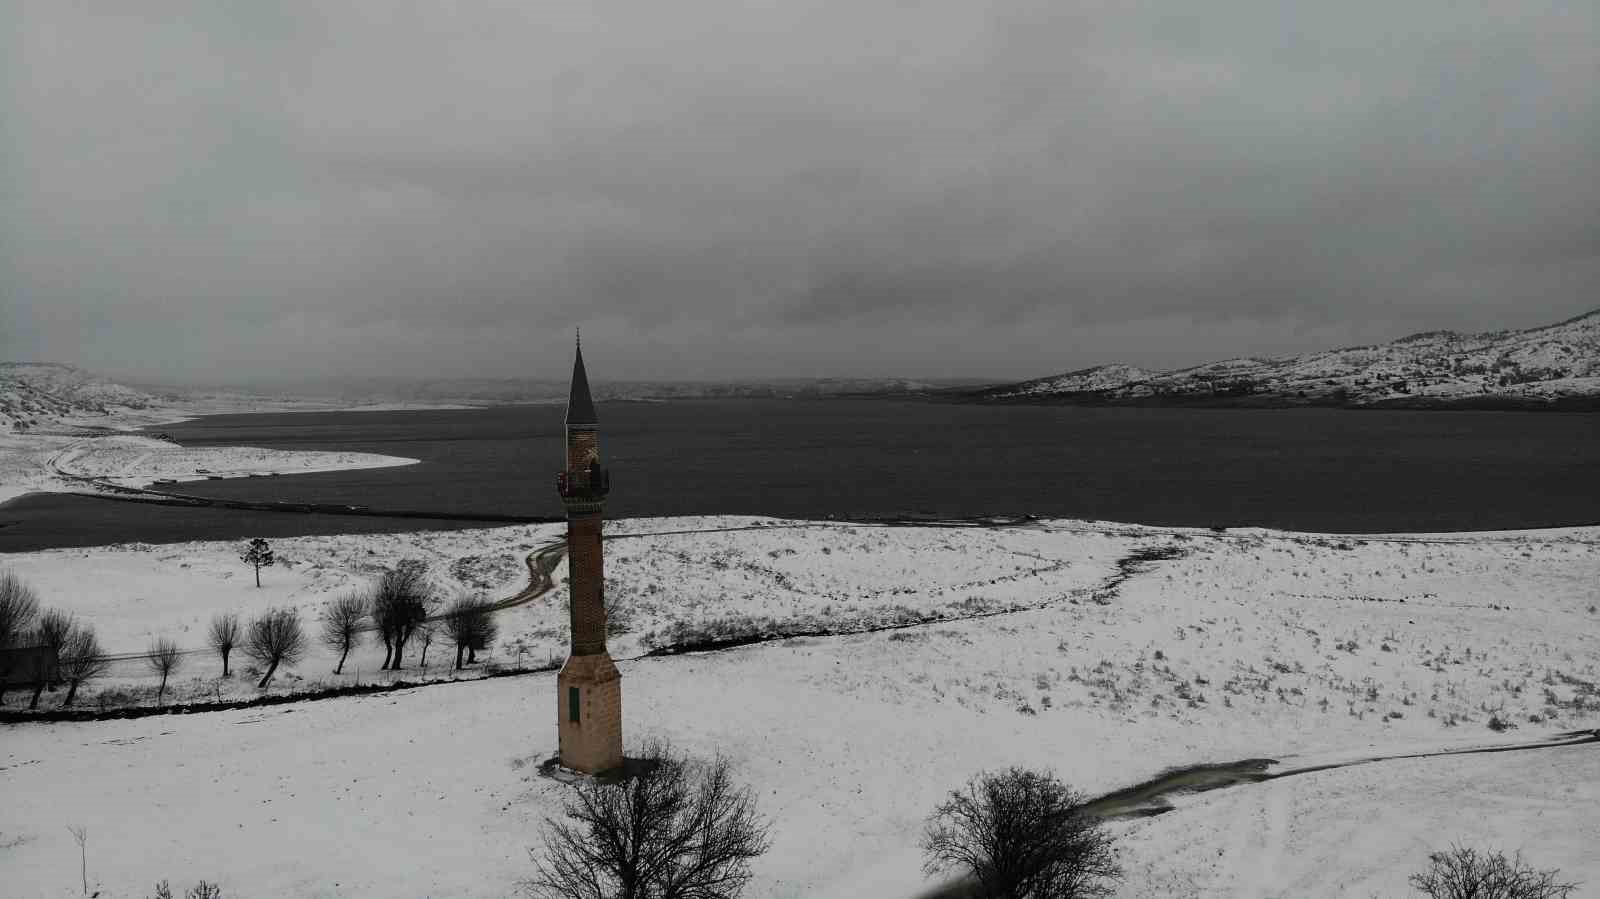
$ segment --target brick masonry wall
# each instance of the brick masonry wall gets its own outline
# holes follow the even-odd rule
[[[591,774],[609,770],[622,765],[621,689],[620,674],[607,654],[570,658],[558,676],[558,715],[561,764],[565,767]],[[579,690],[579,722],[570,721],[569,690],[575,687]]]
[[[605,628],[606,624],[603,590],[603,552],[601,538],[603,519],[599,513],[569,517],[568,542],[570,585],[570,618],[573,655],[604,653],[606,648]]]
[[[567,461],[566,470],[570,473],[587,472],[591,462],[599,459],[598,436],[597,431],[590,429],[569,429],[567,433]]]

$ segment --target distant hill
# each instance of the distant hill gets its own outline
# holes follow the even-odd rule
[[[785,378],[738,381],[633,381],[601,378],[593,383],[595,398],[600,401],[736,398],[811,398],[874,395],[906,395],[929,394],[953,389],[970,390],[986,383],[975,379],[957,380],[886,378]],[[370,378],[354,380],[300,383],[258,388],[236,388],[242,391],[289,395],[324,400],[335,398],[351,403],[383,402],[468,405],[564,402],[570,389],[566,379],[503,378],[456,378],[438,379]]]
[[[1053,402],[1089,405],[1333,406],[1411,408],[1565,408],[1600,409],[1600,310],[1559,323],[1527,330],[1469,334],[1439,331],[1416,334],[1381,345],[1339,349],[1292,357],[1231,359],[1173,371],[1151,371],[1127,365],[1107,365],[978,391],[970,397],[989,402]]]
[[[0,431],[24,431],[69,420],[77,424],[85,424],[84,419],[107,416],[120,409],[145,409],[157,402],[156,398],[141,391],[112,382],[69,365],[46,363],[0,363]]]
[[[123,410],[187,411],[191,414],[337,408],[389,403],[424,406],[565,402],[567,381],[517,378],[439,379],[435,380],[371,379],[333,383],[310,382],[259,388],[151,388],[156,394],[125,386],[69,365],[49,363],[0,363],[0,432],[22,432],[52,426],[96,426],[96,419]],[[732,398],[810,398],[856,396],[901,396],[972,390],[982,382],[950,380],[923,381],[893,378],[797,378],[738,382],[677,382],[613,381],[596,383],[595,392],[600,401]]]

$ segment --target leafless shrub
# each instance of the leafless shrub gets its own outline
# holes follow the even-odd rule
[[[1559,869],[1542,871],[1531,868],[1523,860],[1520,852],[1509,858],[1500,852],[1480,852],[1469,847],[1454,845],[1448,851],[1431,853],[1429,868],[1410,877],[1411,885],[1432,899],[1564,899],[1577,889],[1578,884],[1558,882]]]
[[[1113,895],[1110,884],[1123,875],[1113,853],[1112,838],[1098,819],[1081,811],[1087,797],[1072,790],[1052,775],[1015,768],[978,775],[950,796],[930,817],[922,840],[927,874],[960,870],[977,883],[977,896],[999,899],[1072,899]]]
[[[166,637],[160,637],[151,643],[145,661],[152,671],[160,677],[160,685],[158,689],[157,705],[162,704],[165,687],[170,676],[181,668],[184,658],[176,642]]]
[[[220,656],[224,666],[223,677],[229,677],[229,657],[232,650],[239,644],[241,637],[241,626],[237,615],[232,612],[216,615],[212,620],[209,632],[209,644]]]
[[[607,899],[621,896],[654,899],[730,899],[739,895],[750,880],[749,862],[769,849],[768,824],[757,812],[753,790],[735,785],[729,761],[721,757],[704,764],[691,763],[664,744],[653,744],[644,751],[649,763],[638,775],[620,783],[580,782],[563,806],[564,820],[546,819],[546,845],[542,854],[532,853],[537,875],[521,885],[527,895],[544,899]]]
[[[292,666],[302,659],[306,650],[306,640],[296,611],[292,609],[280,609],[267,612],[250,622],[243,648],[247,655],[261,665],[266,666],[266,670],[257,687],[264,689],[269,683],[280,664]]]
[[[86,624],[74,626],[69,632],[59,662],[60,675],[69,685],[68,692],[62,703],[63,708],[70,706],[74,700],[81,685],[102,675],[110,667],[110,661],[101,648],[91,626]]]
[[[219,885],[209,883],[202,879],[195,887],[191,888],[184,893],[184,899],[222,899],[222,893]],[[175,899],[168,881],[164,880],[156,885],[156,889],[153,899]]]
[[[384,667],[399,671],[402,665],[402,655],[405,644],[428,617],[436,602],[435,591],[427,579],[425,566],[418,562],[408,560],[383,573],[373,587],[371,614],[388,650]]]
[[[323,611],[321,639],[323,643],[341,654],[334,673],[341,674],[343,665],[351,649],[360,643],[362,631],[362,622],[367,617],[369,605],[365,598],[357,594],[345,594],[332,601]]]

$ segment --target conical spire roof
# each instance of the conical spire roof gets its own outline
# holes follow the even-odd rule
[[[565,419],[566,425],[594,425],[599,423],[591,395],[581,350],[581,342],[578,342]]]

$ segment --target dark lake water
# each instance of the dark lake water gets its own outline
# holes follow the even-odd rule
[[[736,513],[811,518],[919,514],[958,516],[1017,513],[1176,525],[1265,526],[1335,532],[1484,530],[1600,522],[1600,415],[1502,412],[1138,409],[966,405],[902,400],[721,400],[606,404],[601,410],[602,450],[614,476],[609,514],[617,517]],[[562,462],[562,407],[546,405],[451,411],[290,413],[216,416],[159,428],[184,443],[375,452],[422,459],[410,467],[188,484],[181,490],[214,497],[295,500],[449,512],[560,515],[553,479]],[[416,521],[152,507],[64,496],[34,496],[0,507],[0,551],[138,540],[149,542],[457,526]]]

